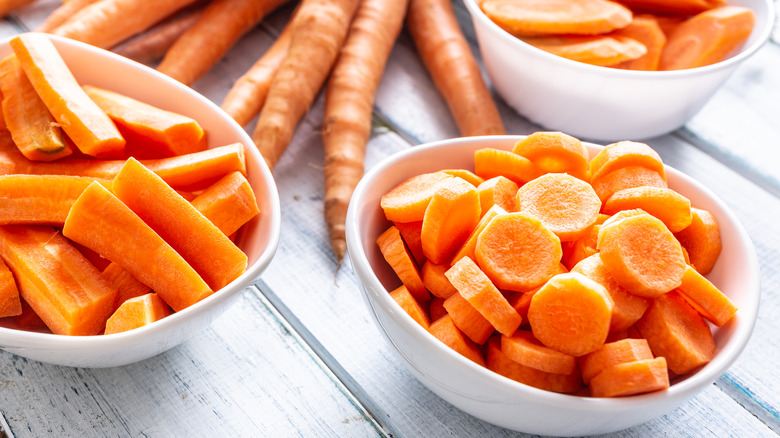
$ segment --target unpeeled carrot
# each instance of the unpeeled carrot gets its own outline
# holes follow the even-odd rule
[[[22,311],[22,305],[20,295],[14,278],[6,263],[0,258],[0,318],[21,315]]]
[[[406,23],[422,60],[439,91],[448,105],[462,136],[505,134],[505,129],[494,101],[482,78],[481,72],[460,29],[450,1],[446,0],[410,0]]]
[[[424,215],[421,232],[421,240],[423,251],[427,259],[435,263],[442,263],[449,261],[479,222],[481,214],[479,197],[476,187],[458,177],[454,177],[442,181],[439,187],[433,195]]]
[[[683,277],[682,283],[677,290],[683,298],[706,319],[716,326],[720,327],[732,319],[737,311],[736,305],[721,291],[705,277],[699,273],[692,267],[688,266]]]
[[[389,294],[407,314],[425,329],[429,330],[431,321],[427,313],[423,309],[414,297],[405,286],[402,285]]]
[[[711,271],[719,257],[722,249],[722,243],[717,221],[710,211],[696,208],[691,208],[692,220],[690,225],[676,234],[678,240],[689,255],[691,264],[695,267],[697,271],[703,275],[707,274]]]
[[[454,323],[452,319],[449,315],[445,315],[431,324],[429,331],[432,335],[441,341],[446,345],[465,357],[482,366],[485,366],[485,361],[483,356],[477,345],[463,334]]]
[[[21,7],[31,3],[36,0],[4,0],[0,2],[0,18],[4,17],[11,12],[12,12]]]
[[[399,231],[395,226],[391,226],[377,238],[377,243],[383,256],[401,281],[418,301],[423,302],[428,301],[430,296],[424,285],[418,268],[411,255],[405,245]]]
[[[197,22],[202,12],[202,9],[197,2],[193,6],[160,23],[155,25],[144,33],[135,36],[111,48],[113,52],[144,64],[150,64],[160,60],[180,36]]]
[[[641,209],[662,221],[672,233],[678,232],[690,225],[692,218],[690,200],[672,189],[648,186],[639,186],[620,190],[611,195],[605,202],[602,209],[603,213],[611,215],[622,210]]]
[[[98,0],[68,0],[63,2],[47,16],[43,23],[36,28],[35,31],[40,32],[50,32],[57,27],[69,19],[73,15],[83,8],[90,4],[97,2]]]
[[[171,310],[168,306],[157,294],[152,292],[138,297],[131,298],[123,302],[119,307],[106,322],[105,335],[124,332],[150,324],[163,318],[171,314]]]
[[[547,0],[543,2],[538,1],[496,0],[486,0],[479,3],[482,9],[488,17],[505,30],[515,35],[530,36],[557,34],[580,34],[589,35],[606,33],[626,26],[631,22],[632,14],[628,8],[615,2],[604,0]]]
[[[646,339],[627,339],[606,343],[598,349],[579,358],[579,364],[582,375],[583,381],[586,385],[590,383],[591,379],[606,369],[618,364],[640,360],[653,359],[653,355]]]

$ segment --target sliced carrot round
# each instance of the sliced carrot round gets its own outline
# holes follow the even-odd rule
[[[560,132],[552,132],[540,131],[529,135],[515,144],[513,152],[529,159],[542,171],[548,173],[568,173],[581,179],[588,179],[589,155],[587,150],[579,139]]]
[[[445,179],[452,178],[452,176],[443,172],[434,172],[418,175],[410,178],[396,186],[383,196],[379,202],[388,220],[396,222],[413,222],[422,220],[428,204],[438,188],[438,183]]]
[[[714,216],[708,211],[696,208],[691,208],[692,220],[690,225],[676,234],[677,238],[690,257],[690,262],[696,269],[700,273],[704,275],[709,273],[718,259],[722,249],[722,244],[718,224]]]
[[[648,186],[641,186],[621,190],[613,194],[604,204],[602,211],[610,215],[623,210],[641,209],[661,220],[673,234],[689,226],[692,220],[690,200],[672,189]]]
[[[618,364],[640,360],[653,359],[653,355],[649,346],[645,339],[634,339],[629,338],[606,343],[597,350],[578,358],[584,384],[589,384],[592,378],[604,370]]]
[[[418,302],[406,287],[402,285],[396,289],[390,292],[390,296],[395,300],[404,311],[408,314],[419,324],[428,331],[430,325],[430,320],[428,314],[426,313]]]
[[[647,50],[646,54],[636,59],[617,64],[611,67],[624,69],[646,71],[657,71],[662,51],[666,43],[666,37],[657,20],[654,16],[648,15],[641,16],[635,16],[629,25],[614,32],[614,35],[622,36],[634,39],[643,44]]]
[[[402,239],[399,231],[395,226],[391,226],[377,238],[377,243],[381,253],[401,281],[415,297],[419,301],[427,301],[430,296],[424,285],[418,268]]]
[[[483,183],[484,179],[470,171],[465,169],[446,169],[441,171],[450,175],[462,178],[476,187]]]
[[[618,364],[604,370],[591,381],[591,394],[595,397],[608,397],[625,396],[662,390],[670,386],[665,357],[658,358],[642,360]]]
[[[630,166],[642,166],[656,171],[666,181],[664,166],[659,154],[648,145],[644,143],[629,141],[621,141],[606,146],[591,160],[590,165],[591,179],[596,180],[600,175],[608,173],[620,168]]]
[[[605,201],[616,192],[624,189],[643,186],[648,186],[664,188],[668,187],[665,179],[655,170],[646,167],[638,166],[626,166],[607,173],[601,171],[596,179],[592,177],[590,182],[594,190],[602,201]]]
[[[547,347],[542,344],[533,336],[532,332],[525,330],[519,330],[509,337],[505,335],[501,337],[501,348],[503,353],[510,359],[527,366],[546,372],[560,374],[569,374],[575,371],[577,364],[576,357]]]
[[[524,38],[523,41],[540,49],[565,58],[593,65],[608,66],[640,58],[647,53],[646,46],[632,38],[609,34],[610,35],[586,36],[559,36]]]
[[[462,245],[479,222],[481,215],[480,201],[476,187],[458,177],[452,177],[440,182],[438,188],[431,198],[424,215],[421,232],[421,239],[423,252],[427,259],[438,264],[449,261],[457,249]]]
[[[603,0],[485,0],[480,3],[482,9],[488,17],[509,32],[515,35],[523,35],[527,36],[557,34],[596,34],[605,33],[626,26],[631,22],[632,14],[629,9],[615,2]]]
[[[474,152],[475,173],[486,180],[499,176],[503,176],[521,185],[533,179],[539,175],[539,171],[530,160],[510,151],[491,148],[485,148]]]
[[[482,213],[484,215],[492,206],[497,205],[507,212],[511,212],[515,211],[516,205],[516,194],[519,187],[514,181],[502,176],[498,176],[489,179],[480,184],[477,188],[479,193]]]

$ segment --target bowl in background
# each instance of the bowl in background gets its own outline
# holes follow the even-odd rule
[[[124,365],[148,358],[170,349],[204,328],[236,301],[242,291],[254,282],[272,260],[278,245],[281,221],[280,203],[275,182],[264,160],[243,128],[212,102],[188,87],[150,68],[102,49],[64,38],[50,35],[52,41],[79,83],[99,86],[159,107],[188,116],[198,121],[207,133],[208,147],[212,148],[238,142],[244,144],[248,180],[256,196],[260,213],[241,229],[235,243],[248,255],[248,267],[241,276],[207,298],[185,309],[147,326],[118,334],[89,336],[68,336],[31,332],[0,327],[0,349],[34,360],[61,365],[81,367],[106,367]],[[0,60],[12,53],[8,37],[0,41]]]
[[[366,304],[380,331],[413,375],[433,392],[460,409],[483,420],[507,428],[532,434],[565,436],[608,433],[637,425],[672,411],[714,382],[737,358],[747,344],[757,318],[760,293],[757,257],[750,238],[733,213],[709,190],[690,178],[667,166],[668,185],[690,199],[693,206],[709,210],[718,219],[723,245],[721,256],[708,278],[735,302],[739,309],[735,318],[722,327],[713,329],[717,352],[712,361],[697,371],[683,378],[673,380],[669,390],[613,399],[584,397],[548,392],[513,381],[476,364],[440,342],[412,319],[388,294],[401,284],[377,247],[376,239],[389,225],[380,206],[380,197],[399,183],[417,174],[451,168],[473,169],[474,150],[490,147],[510,150],[524,136],[493,136],[451,139],[414,147],[390,156],[369,170],[356,188],[348,209],[346,233],[348,252]],[[601,146],[586,143],[592,158]]]
[[[479,0],[464,0],[473,22],[479,47],[487,74],[499,95],[520,114],[549,130],[558,130],[577,137],[608,142],[626,139],[638,140],[666,134],[682,126],[700,110],[739,65],[755,53],[770,36],[774,19],[773,2],[769,0],[728,0],[727,4],[747,7],[753,10],[756,20],[753,32],[738,54],[713,65],[678,71],[635,71],[596,66],[563,58],[534,47],[505,31],[487,17],[479,7]]]

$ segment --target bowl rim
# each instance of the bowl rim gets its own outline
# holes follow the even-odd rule
[[[673,383],[668,390],[616,398],[601,398],[558,393],[540,389],[515,381],[479,365],[456,352],[439,341],[406,313],[402,311],[388,293],[380,293],[373,296],[368,290],[388,292],[372,269],[359,235],[358,206],[372,181],[389,167],[429,150],[471,143],[474,150],[479,143],[490,142],[500,145],[513,143],[527,136],[523,135],[499,135],[466,137],[435,141],[408,148],[387,157],[372,167],[365,175],[355,190],[348,209],[346,235],[349,255],[354,270],[363,272],[358,281],[368,280],[369,284],[360,288],[374,318],[385,336],[408,365],[423,374],[404,354],[389,336],[376,314],[375,305],[383,307],[387,313],[400,328],[440,354],[444,354],[454,365],[485,384],[506,386],[519,396],[532,397],[535,402],[555,406],[592,412],[618,412],[642,406],[674,400],[683,400],[693,396],[724,373],[738,358],[748,343],[757,319],[760,299],[760,282],[758,258],[752,242],[744,227],[736,216],[720,198],[696,180],[664,163],[667,178],[684,181],[703,194],[718,207],[737,232],[739,241],[746,245],[749,272],[745,272],[746,288],[751,291],[746,306],[741,306],[737,315],[746,322],[737,327],[730,341],[720,349],[714,359],[683,380]],[[451,389],[449,385],[426,373],[425,376],[443,387]],[[603,148],[603,145],[582,141],[589,147]]]
[[[176,312],[154,323],[128,331],[106,335],[74,336],[29,331],[0,327],[0,349],[11,348],[18,351],[25,349],[45,349],[49,351],[60,351],[75,348],[99,348],[117,344],[128,344],[141,341],[185,324],[189,320],[209,312],[213,307],[239,293],[255,281],[271,262],[279,245],[281,226],[281,209],[278,191],[275,181],[264,159],[245,130],[216,104],[195,90],[145,65],[106,50],[98,48],[82,42],[56,35],[36,32],[24,32],[45,35],[60,49],[60,46],[75,50],[92,58],[103,58],[130,71],[133,76],[139,76],[140,80],[148,79],[163,83],[165,88],[173,88],[195,100],[230,126],[244,146],[244,154],[252,156],[252,160],[256,162],[269,198],[265,203],[271,208],[267,215],[269,234],[267,245],[260,253],[258,257],[240,276],[202,300],[180,311]],[[9,46],[9,41],[19,35],[11,35],[0,39],[0,47]],[[210,144],[209,148],[219,146]]]
[[[503,29],[494,22],[482,11],[478,0],[463,0],[469,12],[476,27],[477,23],[489,32],[514,48],[526,51],[551,63],[557,62],[564,66],[571,68],[579,68],[588,73],[606,75],[607,77],[635,79],[675,80],[691,76],[696,76],[730,68],[734,64],[738,64],[750,57],[768,41],[772,33],[775,19],[774,4],[772,0],[756,0],[763,4],[767,10],[765,25],[759,29],[753,29],[758,31],[755,40],[749,45],[740,49],[739,53],[717,63],[705,66],[679,70],[659,71],[646,71],[622,69],[594,65],[569,59],[550,53],[526,43]]]

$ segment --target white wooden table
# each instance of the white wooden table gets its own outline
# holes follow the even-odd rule
[[[275,170],[282,203],[283,228],[278,253],[265,273],[224,316],[177,348],[139,363],[110,369],[75,369],[33,362],[0,350],[0,437],[85,436],[159,437],[174,436],[399,436],[438,436],[498,437],[517,435],[469,416],[438,398],[413,378],[382,338],[369,317],[348,262],[336,273],[336,262],[329,248],[322,213],[322,144],[319,132],[322,116],[321,96],[298,129],[295,138]],[[749,346],[729,371],[693,400],[661,418],[613,435],[618,437],[667,436],[755,437],[780,435],[780,268],[780,44],[780,32],[775,38],[739,69],[701,112],[680,131],[648,141],[666,162],[708,186],[732,208],[751,235],[761,261],[762,298],[760,316]],[[457,136],[455,125],[420,62],[408,35],[403,33],[392,54],[375,105],[375,131],[368,147],[367,168],[392,153],[424,142]],[[232,83],[268,46],[289,17],[290,7],[273,14],[243,39],[208,75],[193,87],[219,104]],[[0,37],[35,28],[58,1],[41,0],[0,22]],[[497,99],[509,133],[526,134],[542,128],[526,121]],[[460,0],[454,0],[465,35],[475,44],[470,20]]]

